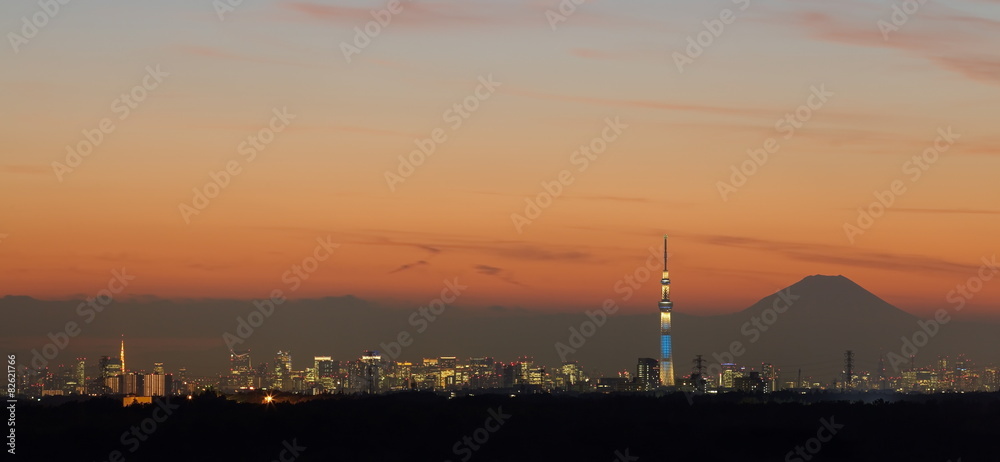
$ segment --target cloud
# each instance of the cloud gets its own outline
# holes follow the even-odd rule
[[[500,268],[481,264],[474,267],[477,272],[484,275],[493,276],[513,285],[523,286],[525,285],[515,280],[510,273]]]
[[[430,264],[424,260],[420,260],[415,262],[401,265],[401,266],[387,273],[390,274],[401,272],[410,269],[425,266]]]
[[[593,257],[590,253],[559,245],[547,245],[542,247],[517,241],[489,240],[471,237],[448,235],[437,235],[425,233],[412,233],[389,231],[377,231],[381,233],[390,233],[400,237],[396,238],[372,233],[350,233],[354,244],[378,246],[399,246],[416,248],[427,251],[434,255],[453,252],[477,253],[522,260],[543,261],[565,260],[570,261],[585,261]]]
[[[475,268],[480,274],[495,275],[501,272],[503,269],[486,265],[478,265]]]
[[[470,2],[440,1],[431,3],[401,2],[402,9],[391,16],[390,27],[410,27],[437,28],[456,26],[482,26],[499,24],[510,22],[513,17],[513,5],[504,2],[487,7],[481,4],[470,4]],[[384,6],[362,8],[357,7],[330,5],[307,2],[288,2],[282,6],[312,19],[354,27],[361,27],[368,22],[373,20],[373,11],[384,10]]]
[[[892,22],[893,9],[889,5],[879,7],[863,2],[845,0],[832,7],[827,2],[803,2],[796,5],[807,9],[789,13],[791,21],[779,20],[784,23],[790,22],[807,30],[809,34],[822,40],[859,46],[897,50],[913,56],[918,56],[941,68],[974,80],[996,84],[1000,82],[1000,58],[982,54],[979,50],[995,48],[999,38],[1000,22],[986,18],[967,16],[960,11],[928,1],[902,25],[896,27]]]
[[[779,255],[796,260],[897,271],[911,274],[915,271],[923,271],[952,274],[957,273],[967,274],[976,270],[979,266],[954,263],[941,259],[916,255],[905,255],[852,250],[844,246],[773,241],[752,238],[717,235],[691,237],[711,245],[757,250]]]
[[[393,15],[388,27],[417,28],[438,31],[444,28],[473,27],[479,29],[486,27],[530,27],[549,32],[548,11],[558,11],[559,1],[515,0],[480,2],[465,0],[438,0],[425,2],[401,2],[402,9]],[[301,1],[295,1],[282,4],[286,10],[296,13],[301,17],[352,27],[361,27],[373,19],[373,12],[385,9],[384,3],[366,7],[340,6]],[[609,14],[593,8],[577,7],[569,19],[559,26],[579,26],[603,28],[613,27],[626,28],[663,26],[646,18],[635,18]],[[586,3],[595,3],[591,0]]]

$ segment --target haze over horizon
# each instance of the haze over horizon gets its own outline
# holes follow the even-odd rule
[[[507,306],[498,304],[482,305],[459,303],[456,308],[475,312],[513,314],[550,313],[574,314],[593,307],[572,305],[540,307],[532,308],[516,305]],[[690,316],[718,316],[743,312],[752,304],[783,289],[782,287],[741,295],[735,303],[721,306],[703,307],[695,312],[680,310],[678,314]],[[213,298],[209,297],[175,298],[166,298],[151,294],[136,294],[124,292],[114,297],[115,302],[145,303],[166,302],[191,303],[206,302],[236,302],[251,303],[265,298]],[[309,301],[320,301],[330,299],[354,299],[392,309],[407,311],[418,307],[407,301],[386,297],[361,298],[352,293],[333,293],[318,297],[287,297],[288,300]],[[656,280],[650,279],[646,282],[638,283],[628,300],[621,303],[622,312],[628,314],[650,314],[647,301],[638,299],[650,295],[655,298],[657,292],[650,289],[659,287]],[[62,297],[38,297],[22,294],[5,294],[1,299],[12,300],[22,298],[40,301],[81,303],[94,296],[86,294],[72,294]],[[900,310],[919,317],[926,315],[949,304],[947,298],[936,305],[892,306]],[[994,311],[990,309],[978,313],[968,312],[964,313],[971,319],[1000,320],[1000,310]],[[844,278],[857,284],[852,278],[841,274],[809,274],[783,287],[788,287],[812,277],[833,277]],[[608,297],[621,299],[623,294],[629,294],[624,289],[628,284],[622,284]],[[955,297],[961,297],[957,290],[948,294]]]
[[[396,353],[398,360],[418,361],[422,358],[455,355],[461,357],[492,356],[501,361],[529,355],[542,364],[557,365],[564,359],[579,360],[587,372],[608,374],[633,368],[635,357],[656,357],[656,312],[614,314],[579,350],[565,358],[557,355],[556,342],[568,343],[570,330],[589,318],[578,312],[546,312],[498,307],[482,310],[456,304],[425,326],[424,334],[410,318],[418,307],[391,306],[349,296],[285,302],[246,338],[228,346],[222,333],[237,334],[238,318],[246,319],[254,308],[249,302],[232,300],[117,300],[97,316],[100,322],[85,325],[83,332],[53,363],[81,355],[92,358],[115,353],[123,333],[131,363],[138,370],[151,368],[153,361],[165,362],[172,371],[186,366],[192,375],[211,375],[225,368],[230,346],[239,350],[250,349],[255,362],[272,362],[275,351],[291,351],[294,364],[309,363],[314,355],[349,360],[367,348],[382,351],[402,330],[413,334],[414,344]],[[690,359],[701,353],[714,365],[735,340],[741,342],[746,353],[733,359],[750,367],[767,361],[788,372],[792,368],[803,367],[807,376],[825,379],[836,376],[844,349],[853,349],[859,356],[859,370],[872,370],[879,355],[900,351],[900,337],[911,337],[921,318],[891,305],[844,276],[812,275],[763,296],[739,310],[720,315],[702,316],[674,310],[674,333],[679,375],[687,374]],[[952,306],[946,308],[953,316],[926,348],[920,348],[919,359],[924,364],[941,355],[966,354],[980,363],[1000,362],[1000,338],[989,334],[1000,328],[1000,319],[971,319]],[[0,327],[0,346],[29,358],[31,349],[46,343],[53,319],[73,319],[76,302],[53,302],[0,297],[0,310],[21,311],[20,324]],[[770,324],[753,324],[783,291],[795,301]]]

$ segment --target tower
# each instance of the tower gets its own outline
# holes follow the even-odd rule
[[[125,366],[125,359],[124,338],[122,334],[121,344],[120,355],[120,368],[121,374],[126,374],[127,370]]]
[[[668,268],[667,240],[668,236],[664,234],[664,252],[663,250],[664,267],[661,280],[661,299],[658,304],[660,312],[660,380],[661,386],[674,386],[674,376],[672,354],[671,331],[671,321],[672,303],[670,300],[670,282]]]

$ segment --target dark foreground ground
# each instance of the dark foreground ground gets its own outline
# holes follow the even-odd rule
[[[368,397],[335,396],[292,404],[287,402],[265,405],[209,396],[190,399],[171,398],[169,404],[122,407],[120,399],[103,398],[72,402],[19,402],[17,410],[17,455],[3,460],[62,461],[420,461],[716,461],[961,461],[1000,461],[1000,393],[914,396],[857,396],[775,394],[765,397],[730,395],[695,397],[692,402],[683,394],[660,397],[592,394],[576,396],[533,395],[512,397],[496,395],[453,398],[418,393]],[[258,401],[258,396],[241,398],[245,401]]]

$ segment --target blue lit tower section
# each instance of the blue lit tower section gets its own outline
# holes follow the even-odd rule
[[[672,302],[670,300],[670,282],[667,261],[667,235],[664,235],[664,267],[661,280],[661,299],[658,304],[660,312],[660,382],[662,386],[674,386],[674,376],[672,354],[671,323]]]

